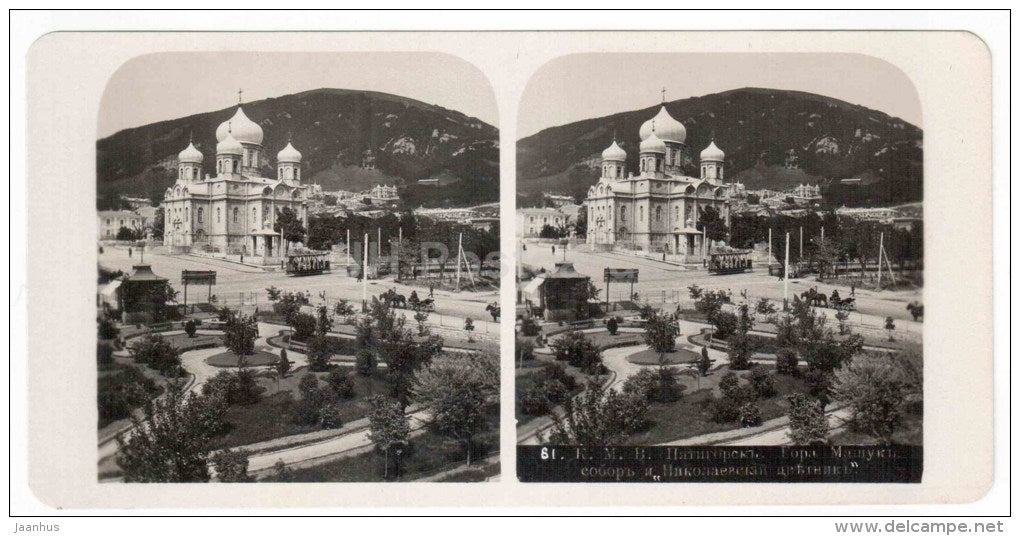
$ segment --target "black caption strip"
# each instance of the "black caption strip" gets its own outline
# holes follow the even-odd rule
[[[752,447],[690,446],[667,447],[617,446],[602,448],[589,448],[561,445],[517,446],[517,471],[521,482],[756,482],[779,483],[787,482],[846,483],[918,483],[922,480],[923,448],[916,446],[829,446]]]

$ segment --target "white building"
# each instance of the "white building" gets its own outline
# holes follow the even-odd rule
[[[280,233],[273,230],[280,212],[285,208],[292,209],[307,230],[307,187],[301,183],[301,154],[289,142],[276,156],[276,178],[263,175],[263,164],[268,162],[263,145],[263,129],[246,116],[239,105],[233,117],[218,126],[216,133],[215,175],[203,174],[205,155],[191,142],[178,156],[178,177],[174,185],[166,190],[164,203],[164,244],[172,246],[212,246],[224,252],[261,256],[266,259],[280,257],[282,245]]]
[[[710,206],[729,226],[731,189],[724,179],[724,153],[713,141],[700,153],[700,177],[685,176],[683,170],[688,164],[685,127],[673,118],[663,106],[655,117],[645,122],[640,129],[639,173],[627,173],[627,153],[615,140],[602,154],[601,178],[588,190],[586,205],[588,210],[587,229],[587,243],[594,245],[611,246],[617,244],[626,244],[648,250],[663,248],[673,254],[693,254],[702,250],[702,232],[695,227]]]

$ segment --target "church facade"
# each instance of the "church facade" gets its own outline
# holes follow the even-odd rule
[[[263,176],[263,166],[268,160],[264,152],[262,128],[247,117],[239,105],[233,117],[219,125],[216,132],[215,174],[205,173],[205,155],[191,143],[178,156],[178,176],[174,185],[167,189],[162,206],[164,210],[164,244],[182,249],[210,246],[223,253],[247,255],[268,259],[280,256],[284,245],[279,232],[273,230],[283,208],[291,208],[307,230],[308,224],[307,187],[301,183],[301,153],[289,142],[276,156],[276,178]]]
[[[725,182],[724,171],[725,154],[713,141],[700,153],[698,177],[687,176],[687,171],[695,166],[686,147],[686,128],[662,107],[657,115],[643,124],[640,130],[639,173],[627,172],[627,153],[615,140],[602,154],[600,178],[588,191],[585,205],[588,219],[586,242],[596,248],[610,248],[617,245],[679,255],[698,255],[704,253],[703,233],[696,228],[710,206],[729,227],[730,222],[731,186]]]

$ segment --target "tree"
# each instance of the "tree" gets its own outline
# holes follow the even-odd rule
[[[328,337],[317,333],[312,338],[307,345],[307,350],[309,369],[315,372],[322,372],[329,369],[329,362],[334,353],[334,346],[331,342]]]
[[[468,342],[474,342],[472,336],[474,328],[473,320],[469,317],[465,319],[464,328],[468,333]]]
[[[571,331],[555,339],[550,345],[556,359],[562,361],[567,361],[570,365],[581,369],[589,374],[597,374],[601,369],[602,361],[601,350],[580,331]]]
[[[560,416],[554,412],[551,416],[553,420],[553,429],[550,435],[550,442],[558,444],[577,445],[589,448],[600,448],[617,443],[626,435],[637,431],[646,423],[648,406],[644,398],[636,394],[622,394],[613,389],[603,391],[597,383],[589,381],[584,393],[577,397],[564,400],[564,414]]]
[[[288,357],[286,349],[281,349],[279,359],[276,363],[276,371],[280,378],[284,378],[291,367],[291,363],[288,359]]]
[[[350,317],[354,315],[355,311],[353,306],[347,299],[341,299],[334,305],[334,314],[342,319],[344,323],[348,322]]]
[[[888,341],[894,341],[893,332],[895,329],[895,324],[893,318],[890,316],[886,318],[884,327],[888,333]]]
[[[429,332],[426,322],[429,317],[429,312],[419,309],[415,313],[413,317],[417,324],[418,332],[418,336],[426,336]]]
[[[159,334],[147,334],[132,344],[130,348],[130,353],[135,362],[144,364],[168,377],[178,377],[181,373],[181,363],[178,350]]]
[[[133,230],[127,227],[121,226],[118,230],[116,235],[116,239],[120,241],[129,241],[137,239],[137,233]]]
[[[217,480],[224,482],[255,482],[254,477],[250,476],[247,471],[248,467],[248,452],[243,449],[234,450],[228,449],[216,453],[210,459],[215,469]]]
[[[327,375],[326,383],[337,397],[343,399],[349,399],[354,397],[354,385],[348,373],[342,371],[338,369],[334,369]]]
[[[701,376],[703,377],[707,376],[707,374],[711,367],[712,362],[709,357],[707,347],[702,346],[701,353],[701,357],[697,364],[697,369]]]
[[[380,452],[385,456],[384,465],[384,478],[389,478],[389,460],[391,455],[406,447],[410,431],[408,420],[402,408],[396,403],[391,402],[385,398],[377,395],[370,398],[369,402],[371,409],[369,416],[370,427],[369,438]]]
[[[895,361],[897,357],[884,354],[862,354],[834,372],[832,391],[835,398],[850,404],[851,414],[849,421],[851,429],[869,435],[883,444],[892,443],[892,435],[901,423],[904,403],[908,386],[902,366]]]
[[[152,238],[155,240],[160,241],[164,239],[165,225],[165,213],[163,207],[161,206],[156,209],[152,222]]]
[[[358,373],[363,376],[372,376],[376,369],[378,361],[375,350],[367,348],[360,349],[356,356],[356,369]]]
[[[303,223],[298,217],[296,212],[289,207],[285,207],[277,214],[273,230],[280,233],[283,238],[287,243],[292,242],[304,242],[306,233]]]
[[[818,401],[811,398],[802,393],[795,393],[786,397],[789,407],[787,414],[789,418],[790,428],[788,436],[794,445],[817,445],[825,443],[828,432],[828,422],[824,412]]]
[[[125,482],[204,482],[209,480],[208,459],[209,446],[213,437],[222,431],[226,405],[215,398],[200,396],[194,393],[185,394],[181,386],[171,382],[167,394],[145,405],[145,419],[132,416],[133,432],[116,437],[119,447],[117,464],[123,470]]]
[[[466,454],[466,465],[470,465],[474,436],[491,426],[485,414],[487,409],[497,401],[499,382],[499,370],[498,356],[491,354],[454,354],[434,360],[415,374],[413,390],[415,399],[428,409],[430,427],[438,433],[452,438],[462,443]]]
[[[315,316],[305,313],[298,313],[294,315],[289,323],[293,330],[292,339],[298,341],[307,341],[315,335],[317,324]]]
[[[193,320],[189,319],[189,320],[185,322],[184,327],[185,332],[189,338],[194,338],[197,332],[197,323]]]
[[[645,331],[643,335],[644,342],[654,351],[659,354],[659,358],[660,364],[664,362],[666,353],[674,351],[676,337],[679,336],[679,325],[668,316],[653,313],[647,320],[645,324]]]
[[[254,345],[255,341],[258,336],[258,329],[255,317],[238,313],[230,316],[224,327],[224,342],[226,347],[237,356],[242,357],[254,354]]]

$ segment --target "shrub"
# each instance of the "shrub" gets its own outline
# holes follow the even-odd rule
[[[727,312],[718,312],[712,320],[715,329],[713,336],[724,340],[729,338],[736,330],[738,319],[735,314]]]
[[[208,380],[202,387],[203,396],[219,397],[228,404],[235,405],[244,405],[256,403],[260,396],[260,390],[255,379],[254,371],[247,369],[242,369],[235,372],[229,371],[222,371]]]
[[[525,317],[522,321],[521,330],[522,334],[526,336],[536,336],[540,333],[540,329],[538,325],[533,318],[529,317]]]
[[[337,397],[344,399],[348,399],[353,398],[355,394],[354,389],[354,384],[348,373],[335,369],[330,371],[326,381],[329,386]]]
[[[780,348],[776,354],[776,366],[777,372],[781,374],[794,375],[798,373],[798,358],[796,350],[792,348]]]
[[[647,417],[648,405],[647,400],[639,396],[631,394],[617,394],[612,390],[607,398],[607,417],[614,426],[625,434],[630,434],[640,431],[648,425]]]
[[[703,294],[703,290],[697,285],[692,285],[688,287],[690,298],[694,300],[700,300]]]
[[[759,397],[764,398],[768,398],[775,395],[776,391],[774,379],[765,368],[755,367],[751,371],[748,377],[751,386]]]
[[[106,318],[101,318],[98,322],[98,337],[102,340],[114,339],[118,337],[121,332],[114,322]]]
[[[739,379],[734,372],[728,372],[720,379],[719,388],[725,397],[729,397],[732,398],[736,393],[739,387]]]
[[[108,344],[100,342],[101,343],[97,343],[97,363],[99,367],[108,367],[114,363],[113,352],[113,348]]]
[[[649,399],[653,390],[655,385],[658,381],[657,375],[650,368],[642,368],[641,370],[627,378],[624,383],[622,389],[624,393],[633,394]]]
[[[551,406],[543,385],[534,384],[522,392],[519,396],[520,411],[527,415],[542,415],[547,414]]]
[[[606,324],[607,330],[610,335],[614,336],[618,333],[619,323],[615,317],[610,317]]]
[[[739,419],[742,427],[753,427],[760,426],[763,421],[760,408],[753,402],[747,402],[739,407]]]
[[[572,366],[579,368],[589,373],[597,373],[602,358],[600,349],[580,332],[569,332],[555,340],[550,346],[557,360],[566,361]]]
[[[336,429],[341,428],[343,424],[342,415],[342,408],[340,404],[334,403],[327,403],[320,408],[319,415],[319,424],[324,429]]]
[[[751,363],[750,359],[751,353],[751,345],[749,337],[744,333],[740,332],[736,332],[728,337],[728,352],[730,363],[730,369],[735,370],[745,370],[751,367]]]
[[[291,338],[300,342],[304,342],[311,338],[315,333],[317,322],[315,316],[305,313],[296,313],[292,318],[290,324],[294,331]]]
[[[190,319],[184,323],[184,330],[190,339],[191,338],[195,337],[197,330],[197,323],[193,320]]]
[[[711,407],[711,421],[718,423],[729,423],[737,420],[739,416],[739,409],[740,407],[732,397],[721,397],[713,400]]]
[[[223,451],[218,452],[210,457],[210,461],[213,463],[218,480],[222,482],[252,482],[256,479],[248,474],[248,452],[243,449],[233,450],[228,449]]]
[[[764,315],[772,315],[776,313],[777,309],[775,305],[771,301],[764,297],[761,297],[757,302],[755,306],[755,312]]]
[[[787,414],[789,418],[790,428],[788,436],[795,445],[816,445],[825,443],[828,431],[828,421],[818,401],[801,393],[795,393],[786,397],[789,407]]]
[[[544,378],[556,381],[563,385],[567,390],[573,390],[576,386],[576,380],[574,377],[567,373],[565,366],[559,363],[548,363],[543,365],[541,373]]]
[[[376,370],[377,362],[375,351],[364,347],[363,349],[359,350],[356,356],[356,369],[357,373],[363,376],[372,376]]]
[[[132,358],[138,363],[144,364],[166,376],[175,377],[181,372],[181,364],[178,350],[159,334],[149,334],[144,336],[132,345],[130,351]]]
[[[276,370],[280,377],[285,377],[291,366],[286,349],[281,349],[279,359],[276,364]]]
[[[697,364],[697,369],[702,377],[706,376],[708,372],[711,367],[711,360],[708,354],[707,347],[702,346],[701,351],[701,357]]]
[[[525,339],[517,338],[515,342],[515,347],[517,355],[516,357],[518,361],[529,361],[534,359],[534,344],[530,341]]]
[[[133,409],[142,405],[161,392],[161,388],[138,368],[133,366],[128,366],[117,373],[99,378],[97,396],[98,409],[101,425],[120,419],[128,417]]]

